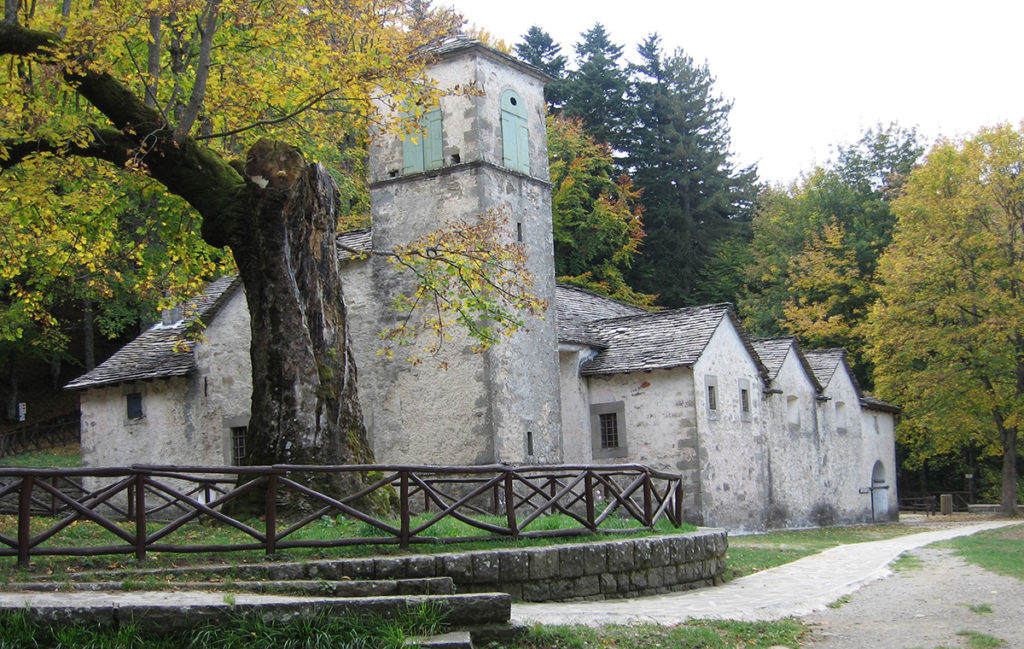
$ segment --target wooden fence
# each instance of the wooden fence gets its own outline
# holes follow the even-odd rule
[[[290,548],[322,548],[362,544],[397,544],[466,542],[501,535],[513,538],[578,535],[594,532],[613,517],[635,520],[641,528],[650,529],[663,517],[678,527],[683,521],[681,476],[658,472],[642,465],[554,466],[509,467],[503,466],[438,467],[365,465],[349,466],[169,467],[138,465],[126,468],[70,469],[0,468],[0,504],[9,503],[17,530],[0,529],[0,556],[15,556],[21,566],[37,555],[67,555],[134,554],[140,561],[150,552],[176,553],[263,550],[268,554]],[[195,544],[167,539],[179,529],[205,519],[215,521],[240,533],[245,542]],[[375,478],[367,487],[354,494],[324,494],[300,483],[304,477],[341,472],[358,472]],[[310,525],[339,514],[369,526],[378,536],[303,539],[299,532]],[[77,521],[88,521],[117,537],[117,545],[60,545],[58,535]],[[263,530],[226,514],[224,506],[241,497],[252,498],[254,488],[261,495]],[[384,520],[360,508],[379,491],[398,496],[397,520]],[[450,517],[482,532],[472,536],[434,537],[429,528]],[[566,515],[575,526],[556,530],[526,529],[543,515],[556,513]],[[286,496],[289,503],[302,502],[291,518],[277,504]],[[80,480],[96,488],[71,487]],[[632,530],[601,529],[607,532]]]
[[[56,417],[43,421],[22,426],[4,433],[0,433],[0,458],[23,453],[44,450],[79,441],[80,413],[76,412]]]

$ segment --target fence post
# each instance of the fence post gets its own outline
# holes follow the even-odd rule
[[[596,520],[595,497],[593,486],[593,478],[592,471],[588,469],[585,472],[584,482],[585,486],[585,495],[586,513],[587,527],[592,531],[596,531],[597,527],[595,522]]]
[[[30,520],[31,514],[31,501],[34,477],[25,475],[22,480],[19,502],[18,537],[18,566],[24,568],[29,567],[29,555],[31,536]]]
[[[146,557],[147,525],[145,498],[145,475],[141,473],[137,473],[134,480],[134,503],[136,532],[135,551],[136,561],[143,561]]]
[[[519,534],[517,526],[515,510],[515,496],[513,486],[513,476],[511,470],[505,469],[504,489],[505,495],[505,504],[507,523],[513,539],[517,539]]]
[[[409,482],[408,471],[402,470],[400,474],[400,548],[405,549],[409,548],[410,532],[409,534],[410,524]]]
[[[648,527],[653,527],[653,514],[652,491],[651,477],[649,472],[645,470],[644,475],[643,489],[644,505],[644,525]]]
[[[265,518],[266,554],[269,555],[275,554],[276,550],[276,493],[278,486],[278,476],[276,472],[272,470],[268,477],[265,505]]]
[[[682,525],[683,521],[683,496],[684,496],[682,484],[682,479],[681,477],[676,481],[675,490],[675,506],[674,508],[676,520],[674,522],[677,527]]]

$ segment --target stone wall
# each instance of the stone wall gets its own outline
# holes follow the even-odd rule
[[[658,594],[720,584],[726,565],[727,533],[718,529],[701,529],[696,532],[628,539],[538,547],[469,551],[429,555],[366,558],[294,563],[274,566],[244,565],[231,568],[237,578],[251,578],[253,572],[270,579],[395,579],[450,576],[459,592],[506,592],[517,600],[534,601],[596,600]]]

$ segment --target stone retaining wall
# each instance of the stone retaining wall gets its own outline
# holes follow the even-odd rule
[[[726,531],[717,529],[703,529],[690,533],[550,546],[456,552],[451,553],[306,562],[271,566],[243,565],[230,568],[236,578],[305,579],[397,579],[450,576],[459,592],[504,592],[522,601],[560,601],[578,599],[605,599],[657,594],[712,585],[720,581],[726,565],[725,556],[728,545]]]

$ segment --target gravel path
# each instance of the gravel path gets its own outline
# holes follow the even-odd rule
[[[921,559],[920,566],[901,569],[891,576],[868,584],[849,596],[849,601],[836,608],[831,608],[801,618],[812,627],[813,639],[801,646],[806,649],[933,649],[937,647],[969,647],[968,638],[957,634],[964,631],[983,633],[1003,640],[1002,649],[1024,649],[1024,581],[995,574],[965,562],[949,550],[922,548],[909,553]],[[973,612],[971,607],[984,611],[985,604],[992,612]]]

